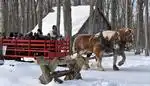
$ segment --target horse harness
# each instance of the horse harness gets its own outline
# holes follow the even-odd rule
[[[101,31],[99,37],[100,42],[102,49],[104,49],[105,52],[108,53],[116,51],[120,50],[119,49],[120,42],[115,40],[114,41],[110,41],[104,38],[103,34],[101,33],[104,31]]]

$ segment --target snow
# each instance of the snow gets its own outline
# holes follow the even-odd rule
[[[72,16],[72,35],[76,34],[81,27],[87,19],[89,15],[90,7],[85,5],[86,6],[72,6],[72,14],[71,12]],[[56,25],[57,13],[57,9],[56,7],[52,8],[54,9],[54,12],[50,13],[43,19],[43,23],[42,30],[44,35],[45,35],[50,32],[53,25]],[[63,20],[64,22],[63,17],[63,9],[61,6],[61,15],[60,30],[61,28],[60,32],[63,36],[64,34],[64,25]],[[37,25],[32,32],[36,32],[38,28],[38,25]]]
[[[40,66],[35,63],[20,62],[14,61],[6,60],[4,65],[0,66],[0,86],[150,86],[150,78],[149,80],[150,74],[150,56],[148,57],[146,57],[142,55],[137,56],[133,55],[133,52],[127,53],[127,59],[125,64],[121,67],[120,66],[120,71],[113,71],[112,66],[112,57],[107,57],[103,58],[103,62],[102,62],[105,69],[105,71],[99,71],[94,69],[95,65],[95,60],[90,60],[90,65],[92,68],[88,70],[82,70],[81,72],[83,79],[81,80],[76,80],[64,81],[64,83],[63,84],[59,84],[53,81],[51,82],[47,85],[43,85],[39,82],[38,78],[41,74]],[[57,70],[61,69],[63,68],[58,67]]]

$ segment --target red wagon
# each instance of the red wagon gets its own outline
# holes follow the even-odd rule
[[[47,59],[51,60],[55,58],[55,57],[59,57],[60,58],[68,55],[69,53],[69,39],[65,38],[67,39],[61,40],[33,40],[17,39],[1,38],[0,43],[1,46],[6,46],[6,51],[5,55],[3,54],[2,56],[6,58],[25,58],[23,57],[28,58],[28,57],[32,58],[36,58],[38,56],[44,56],[45,59]]]

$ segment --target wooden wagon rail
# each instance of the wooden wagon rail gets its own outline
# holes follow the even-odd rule
[[[9,58],[7,57],[12,58],[21,58],[25,57],[36,58],[38,56],[43,56],[47,59],[54,59],[56,57],[63,57],[68,55],[69,53],[69,39],[65,38],[67,39],[61,40],[33,40],[17,39],[5,39],[1,38],[0,41],[0,45],[3,46],[7,46],[6,53],[6,54],[2,56]]]

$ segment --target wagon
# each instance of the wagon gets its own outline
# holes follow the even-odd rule
[[[69,40],[70,39],[66,38],[63,40],[29,40],[13,38],[1,38],[0,43],[1,46],[3,46],[3,54],[1,56],[5,57],[3,58],[12,59],[28,58],[32,58],[36,59],[38,56],[42,56],[46,59],[49,60],[53,60],[55,58],[59,58],[67,56],[69,53]]]

